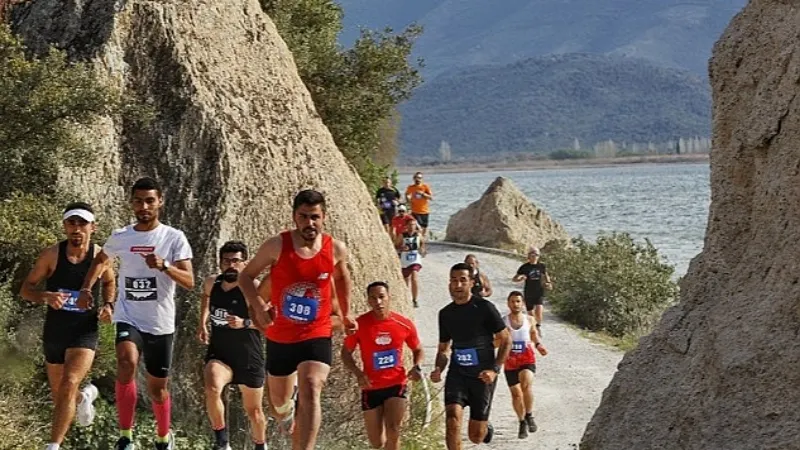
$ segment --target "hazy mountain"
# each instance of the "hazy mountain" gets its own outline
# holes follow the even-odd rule
[[[746,4],[747,0],[339,0],[345,12],[345,27],[340,40],[351,43],[358,32],[358,27],[382,28],[388,25],[398,30],[413,22],[422,24],[426,31],[417,44],[417,54],[426,60],[426,75],[430,76],[459,67],[488,64],[503,64],[527,58],[554,53],[595,53],[621,55],[643,58],[662,65],[686,69],[705,77],[712,46],[732,17]]]
[[[450,143],[454,156],[498,152],[543,151],[572,147],[575,137],[585,146],[610,139],[620,142],[663,142],[681,137],[710,135],[710,96],[706,80],[689,72],[657,66],[644,60],[613,56],[577,54],[533,58],[503,66],[474,67],[443,75],[419,88],[413,98],[402,107],[401,153],[404,157],[435,155],[442,139]]]

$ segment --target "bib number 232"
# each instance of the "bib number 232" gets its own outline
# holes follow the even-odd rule
[[[456,362],[459,366],[466,367],[478,366],[478,359],[477,350],[474,348],[469,348],[467,349],[455,349],[455,356]]]
[[[282,310],[283,315],[292,320],[299,322],[310,322],[316,319],[317,315],[319,301],[315,298],[299,297],[287,295],[284,300]]]

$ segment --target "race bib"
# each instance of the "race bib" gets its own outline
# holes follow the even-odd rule
[[[212,326],[221,327],[228,327],[227,318],[228,314],[227,310],[220,308],[214,308],[210,317]]]
[[[392,349],[373,353],[373,367],[377,370],[381,370],[393,368],[398,366],[399,361],[399,357],[397,349]]]
[[[394,206],[393,202],[391,201],[383,201],[382,204],[383,209],[388,210],[393,208]]]
[[[416,251],[410,251],[406,253],[405,257],[406,261],[411,262],[413,262],[417,260],[418,258],[418,252]]]
[[[142,277],[138,278],[130,277],[125,277],[125,298],[129,301],[153,301],[157,300],[157,279],[154,277]]]
[[[512,341],[511,353],[520,354],[524,352],[525,348],[525,341]]]
[[[58,292],[70,294],[70,298],[66,299],[62,306],[61,310],[71,312],[85,312],[85,310],[79,308],[77,304],[79,292],[65,289],[58,289]]]
[[[284,297],[282,308],[282,314],[292,320],[299,322],[310,322],[315,320],[317,316],[319,302],[316,298],[303,297],[299,297],[288,294]]]
[[[455,349],[455,356],[456,362],[459,366],[466,367],[472,367],[478,365],[478,359],[477,350],[474,348],[469,348],[467,349]]]
[[[418,192],[414,194],[414,196],[416,199],[420,199],[424,198],[422,193],[420,192]]]

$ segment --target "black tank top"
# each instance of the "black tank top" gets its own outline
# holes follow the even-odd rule
[[[480,272],[476,270],[476,271],[473,277],[474,284],[473,287],[471,291],[473,295],[480,296],[482,297],[483,286],[480,274]]]
[[[218,275],[215,281],[210,294],[210,316],[212,328],[211,339],[211,345],[216,347],[221,345],[225,347],[240,345],[258,344],[261,340],[261,334],[258,330],[250,328],[234,329],[229,328],[226,319],[229,314],[245,319],[249,319],[249,313],[246,301],[243,294],[238,286],[226,291],[222,287],[223,282],[222,275]]]
[[[64,332],[72,335],[85,332],[93,332],[97,330],[97,316],[94,305],[87,311],[79,310],[76,305],[77,297],[95,255],[95,245],[91,244],[84,259],[76,264],[71,263],[67,257],[67,240],[59,243],[56,268],[51,276],[46,280],[45,289],[51,292],[67,292],[72,295],[60,310],[55,310],[48,305],[45,320],[44,334],[46,338],[62,338]],[[92,291],[96,301],[99,297],[99,282]]]

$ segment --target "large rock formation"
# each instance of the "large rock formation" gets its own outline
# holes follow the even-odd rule
[[[472,203],[452,216],[448,222],[445,239],[448,241],[523,252],[531,245],[543,248],[568,241],[569,237],[563,227],[549,216],[544,210],[535,206],[509,179],[498,177],[487,189],[479,200]]]
[[[123,224],[130,216],[126,200],[128,187],[138,176],[153,175],[165,184],[165,222],[184,230],[193,247],[198,275],[206,275],[215,266],[215,251],[226,239],[242,239],[255,250],[265,238],[291,226],[291,200],[297,191],[311,186],[325,193],[328,200],[328,231],[350,245],[350,264],[355,284],[353,296],[355,313],[367,310],[363,289],[370,280],[388,280],[395,289],[396,306],[403,311],[405,292],[392,245],[382,229],[370,194],[333,142],[297,72],[291,54],[256,0],[37,0],[13,9],[13,27],[35,51],[43,51],[49,43],[66,50],[72,59],[90,62],[108,81],[155,109],[155,119],[143,126],[127,118],[107,118],[90,131],[96,138],[98,158],[87,171],[63,173],[63,183],[106,211],[100,219]],[[175,386],[192,386],[198,379],[197,347],[192,337],[196,326],[195,319],[180,325],[175,374],[185,378]],[[201,392],[185,391],[179,394],[182,407],[202,398]],[[333,398],[348,397],[335,386],[342,374],[335,371],[332,377]],[[197,303],[183,301],[179,319],[190,314]],[[339,409],[355,408],[357,401]],[[178,412],[193,413],[187,408],[177,408]],[[200,404],[194,413],[202,417]]]
[[[703,253],[694,259],[681,285],[681,303],[666,312],[656,330],[624,358],[583,438],[581,449],[792,449],[800,447],[800,339],[800,269],[797,256],[800,251],[800,126],[800,33],[800,1],[752,0],[742,13],[735,17],[715,48],[709,72],[713,88],[713,150],[711,154],[711,209]]]

